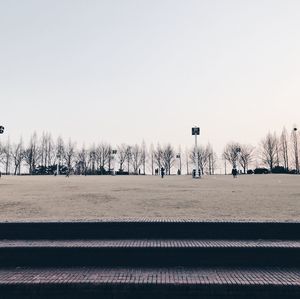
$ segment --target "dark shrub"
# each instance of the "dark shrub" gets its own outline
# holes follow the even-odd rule
[[[257,168],[254,170],[254,174],[268,174],[269,172],[270,171],[266,168]]]
[[[272,169],[272,173],[287,173],[286,169],[282,166],[277,166]]]

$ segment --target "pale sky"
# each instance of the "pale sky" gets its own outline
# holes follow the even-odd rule
[[[26,141],[35,129],[38,133],[49,130],[55,136],[61,135],[87,144],[104,140],[113,143],[140,143],[143,139],[148,143],[171,143],[175,146],[181,144],[183,148],[192,145],[191,127],[196,124],[201,127],[200,143],[211,142],[219,153],[227,141],[235,141],[256,145],[269,130],[279,132],[284,125],[290,130],[294,124],[300,124],[300,0],[226,0],[150,0],[146,1],[138,0],[34,0],[0,0],[0,123],[6,127],[6,134],[13,142],[22,135]]]

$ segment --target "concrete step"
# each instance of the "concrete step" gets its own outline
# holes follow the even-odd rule
[[[0,223],[0,239],[85,239],[263,239],[300,240],[300,222],[204,222],[193,220],[186,220],[168,219],[170,220],[154,219],[149,220],[145,219],[114,220],[110,220],[83,222],[20,222],[10,223],[4,222]]]
[[[45,268],[41,269],[31,268],[0,268],[0,290],[1,298],[100,298],[170,298],[174,299],[181,298],[281,298],[300,298],[300,268],[272,268],[268,267],[235,268],[231,267],[225,268],[220,267],[194,268],[94,268]]]
[[[291,267],[300,266],[300,241],[262,240],[148,240],[143,240],[4,240],[0,241],[0,264],[7,267],[20,266],[45,267],[90,266],[115,267],[176,267],[180,266],[184,267],[207,266],[280,266]]]

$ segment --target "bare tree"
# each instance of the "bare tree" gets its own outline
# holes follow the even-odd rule
[[[223,153],[223,159],[227,161],[231,164],[234,169],[235,167],[236,169],[238,160],[240,149],[241,147],[239,143],[235,142],[231,142],[226,145],[224,150]]]
[[[189,158],[190,154],[188,148],[185,148],[185,159],[186,167],[187,175],[189,175]]]
[[[151,174],[154,175],[154,147],[152,143],[150,146],[150,152],[151,168]]]
[[[62,160],[65,154],[65,149],[64,142],[62,138],[62,137],[59,136],[57,139],[56,146],[56,156],[58,165],[60,166]]]
[[[209,175],[213,175],[215,173],[215,169],[217,161],[217,156],[212,147],[211,144],[208,144],[206,148],[207,152],[208,166],[208,171]]]
[[[202,146],[198,146],[196,150],[195,147],[193,147],[190,153],[190,158],[194,165],[196,162],[196,155],[198,155],[198,169],[200,169],[202,175],[203,173],[204,175],[204,170],[208,162],[208,152],[207,147]]]
[[[125,170],[123,168],[124,163],[126,162],[127,152],[127,145],[123,143],[119,146],[117,146],[117,157],[119,164],[119,170],[121,171]]]
[[[146,166],[147,154],[147,150],[145,141],[143,141],[141,147],[141,162],[143,169],[143,173],[145,176],[146,172]]]
[[[88,152],[85,147],[84,144],[81,149],[78,153],[77,155],[76,168],[76,173],[78,174],[82,174],[86,175],[87,174],[88,158]]]
[[[104,174],[105,170],[105,168],[107,165],[110,158],[109,157],[111,154],[111,147],[109,144],[105,143],[102,143],[98,145],[95,150],[97,167],[100,171],[101,174]]]
[[[12,156],[14,164],[14,175],[16,175],[18,173],[20,176],[21,170],[21,165],[24,155],[23,144],[22,137],[19,142],[15,144],[13,144],[12,149]]]
[[[135,174],[138,174],[139,168],[142,164],[142,153],[141,149],[139,145],[135,144],[135,145],[131,147],[131,161],[133,169],[133,173]]]
[[[252,162],[253,158],[254,147],[250,145],[240,145],[239,162],[241,166],[243,169],[244,175],[248,169],[250,163]]]
[[[4,166],[6,176],[7,175],[10,173],[10,168],[12,160],[12,150],[9,138],[4,146],[2,146],[2,157],[1,161]]]
[[[276,162],[277,154],[277,146],[278,140],[275,133],[271,134],[270,131],[266,136],[261,142],[261,158],[262,162],[270,168],[270,172],[273,169]]]
[[[47,136],[47,149],[46,153],[47,155],[46,166],[52,165],[55,164],[56,158],[56,151],[54,142],[50,133]]]
[[[88,155],[88,166],[90,174],[93,174],[93,176],[96,172],[96,151],[94,143],[90,149],[89,148]]]
[[[108,161],[107,162],[109,175],[110,174],[112,173],[112,164],[114,160],[115,156],[114,158],[113,150],[111,146],[112,145],[108,145],[108,155],[107,157]]]
[[[129,175],[130,173],[130,167],[132,156],[132,147],[128,145],[126,149],[126,155],[127,169]]]
[[[171,144],[168,144],[163,148],[162,153],[162,159],[164,167],[166,171],[166,174],[171,174],[171,169],[175,161],[175,152]]]
[[[63,159],[64,159],[64,163],[65,163],[67,167],[69,172],[72,171],[73,167],[73,165],[76,153],[75,143],[72,142],[70,138],[66,146],[65,147]]]
[[[284,165],[285,170],[288,171],[289,167],[289,159],[288,150],[289,146],[288,141],[288,136],[286,128],[283,128],[280,138],[280,150],[282,158]]]
[[[38,162],[39,154],[38,141],[36,132],[31,136],[29,144],[26,148],[24,152],[24,159],[29,168],[29,174],[32,174],[33,172],[36,168]]]
[[[162,168],[163,158],[163,151],[160,145],[161,144],[158,144],[154,152],[154,159],[155,163],[157,166],[160,172],[161,166]]]
[[[55,145],[53,141],[50,133],[44,132],[43,131],[42,137],[41,137],[39,146],[40,164],[45,167],[49,166],[54,164],[56,160],[56,156],[57,152]]]

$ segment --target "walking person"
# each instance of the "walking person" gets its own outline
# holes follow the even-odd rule
[[[164,178],[165,172],[165,171],[164,167],[161,167],[161,178]]]
[[[233,168],[232,171],[233,178],[237,178],[237,169],[235,168]]]

